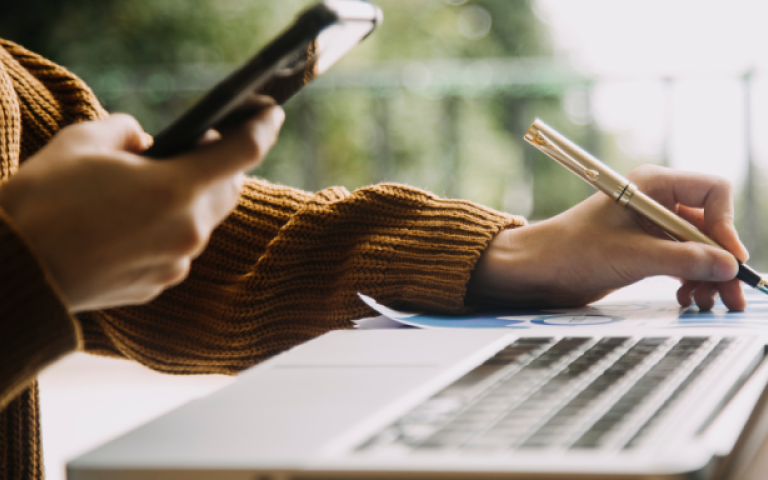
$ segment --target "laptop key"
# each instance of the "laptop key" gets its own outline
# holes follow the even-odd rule
[[[727,337],[720,340],[718,343],[696,367],[691,372],[643,425],[623,447],[625,450],[639,446],[645,438],[647,438],[660,418],[675,404],[676,400],[680,398],[687,388],[714,362],[722,355],[735,340],[733,337]]]
[[[601,447],[608,434],[617,428],[627,415],[634,411],[636,407],[640,405],[644,399],[648,397],[671,375],[699,348],[706,343],[708,337],[689,337],[683,339],[676,344],[665,354],[663,358],[639,379],[603,416],[571,446],[576,449],[587,449]]]

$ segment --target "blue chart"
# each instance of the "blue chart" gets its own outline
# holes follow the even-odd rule
[[[600,325],[621,321],[624,317],[620,317],[598,314],[559,314],[557,315],[541,315],[536,318],[530,320],[530,322],[536,325],[555,326],[561,326]]]
[[[438,315],[398,311],[379,304],[374,299],[360,294],[361,299],[380,314],[404,325],[419,328],[467,328],[472,329],[487,328],[522,329],[570,329],[582,326],[620,327],[689,328],[695,327],[732,328],[768,328],[768,296],[749,288],[745,293],[748,303],[747,311],[731,312],[718,300],[713,310],[702,312],[695,307],[684,309],[678,306],[673,300],[640,302],[636,301],[601,303],[585,307],[568,309],[542,309],[490,311],[460,316]]]
[[[693,306],[680,314],[676,322],[678,327],[730,327],[753,328],[763,328],[768,327],[768,297],[760,292],[750,288],[745,288],[745,294],[748,304],[747,310],[740,312],[729,312],[724,304],[718,299],[714,308],[710,311],[701,312]]]
[[[379,304],[371,298],[360,294],[362,300],[379,313],[405,325],[422,328],[500,328],[523,329],[550,327],[568,328],[572,327],[616,324],[628,321],[628,315],[633,316],[641,315],[645,318],[653,309],[647,305],[639,304],[598,305],[571,309],[559,309],[545,310],[533,309],[525,310],[486,312],[461,316],[449,316],[406,312],[395,310]],[[674,309],[675,314],[680,309]]]

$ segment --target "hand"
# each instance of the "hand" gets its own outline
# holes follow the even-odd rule
[[[0,188],[0,206],[13,220],[49,270],[72,312],[147,302],[168,287],[180,282],[187,276],[191,260],[201,253],[212,231],[237,204],[245,172],[257,166],[275,141],[284,117],[283,110],[275,106],[266,108],[237,129],[226,133],[223,138],[213,132],[205,143],[197,148],[174,158],[158,161],[135,155],[148,147],[147,136],[131,116],[116,114],[105,120],[74,125],[63,129],[48,145],[22,165],[17,175]]]
[[[734,278],[738,269],[736,258],[745,262],[749,254],[740,242],[733,224],[733,206],[732,187],[719,177],[675,171],[657,166],[643,166],[632,172],[628,177],[638,188],[697,227],[731,252],[692,242],[679,243],[668,238],[660,230],[629,210],[620,207],[604,193],[598,193],[560,215],[533,225],[502,231],[482,255],[473,272],[468,288],[468,298],[478,302],[525,306],[581,306],[597,300],[616,289],[653,275],[668,275],[684,279],[676,297],[682,306],[690,306],[693,297],[701,310],[712,309],[717,292],[730,310],[744,310],[746,303],[739,281]]]

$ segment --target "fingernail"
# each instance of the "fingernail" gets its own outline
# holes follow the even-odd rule
[[[730,257],[719,257],[715,262],[713,270],[713,279],[716,281],[724,281],[732,279],[736,276],[738,270],[738,266],[734,258]]]
[[[149,134],[145,132],[144,132],[142,136],[143,149],[145,150],[150,148],[154,143],[154,138]]]

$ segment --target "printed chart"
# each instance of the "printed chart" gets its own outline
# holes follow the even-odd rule
[[[380,314],[403,325],[420,328],[472,328],[539,329],[564,329],[582,326],[598,326],[608,328],[648,327],[665,328],[719,327],[724,328],[768,328],[768,296],[749,288],[745,290],[749,308],[742,312],[731,312],[718,300],[713,310],[701,312],[696,307],[682,308],[676,303],[674,294],[677,284],[658,280],[649,280],[635,288],[638,300],[626,299],[627,295],[610,296],[602,301],[586,307],[566,309],[518,310],[490,311],[460,316],[436,315],[395,310],[379,304],[371,297],[359,294],[361,299]]]

